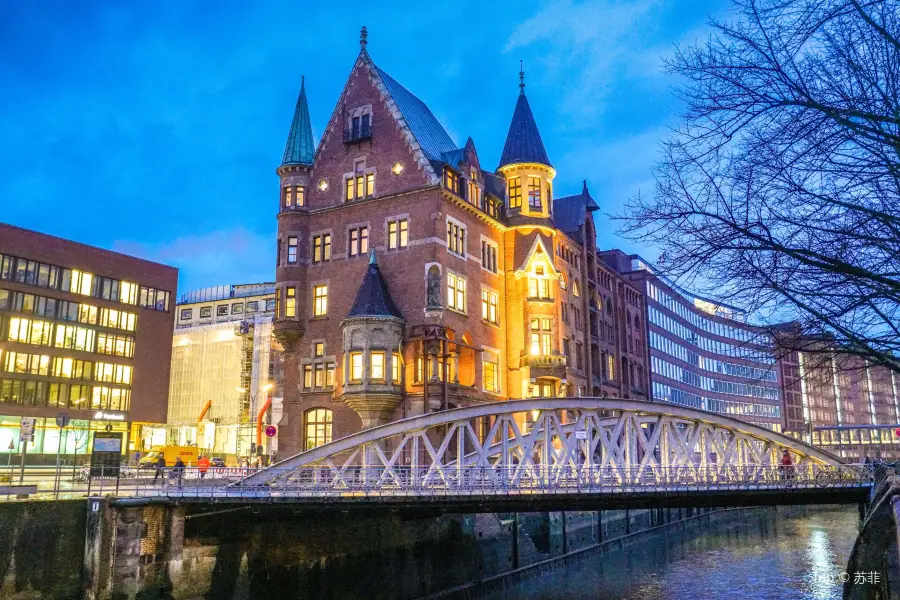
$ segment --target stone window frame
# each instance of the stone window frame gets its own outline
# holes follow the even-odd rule
[[[468,261],[468,255],[467,250],[469,239],[468,225],[462,221],[447,214],[443,235],[444,244],[449,254],[464,261]],[[462,252],[458,253],[451,249],[448,237],[447,229],[449,228],[450,222],[464,230]]]
[[[343,203],[357,202],[363,200],[377,197],[378,190],[377,185],[378,180],[377,173],[377,167],[368,167],[368,155],[364,154],[352,159],[353,169],[349,172],[345,172],[342,177],[342,184],[341,195]],[[361,173],[364,177],[364,188],[369,174],[373,175],[372,193],[368,195],[364,193],[361,197],[356,195],[356,185],[354,182],[354,193],[353,198],[347,198],[347,184],[348,180],[354,180]],[[357,172],[357,164],[363,162],[363,169]]]
[[[502,352],[494,347],[483,345],[482,344],[481,349],[482,366],[481,364],[481,390],[486,393],[499,396],[503,393],[503,386],[502,375],[503,371],[502,366]],[[497,367],[496,384],[497,390],[490,390],[485,387],[484,382],[484,371],[485,357],[488,353],[493,354],[496,358]]]
[[[409,212],[387,216],[384,220],[384,238],[385,242],[383,246],[384,250],[392,252],[405,250],[409,248],[412,240],[411,235],[411,220]],[[392,222],[397,222],[397,242],[398,244],[396,248],[390,248],[390,238],[389,227]],[[405,220],[407,223],[407,244],[404,246],[400,245],[400,236],[399,223]]]
[[[468,295],[469,291],[468,278],[456,271],[449,269],[447,269],[445,276],[444,292],[446,293],[445,300],[446,309],[462,315],[468,315]],[[465,284],[465,288],[463,296],[465,306],[461,309],[450,305],[450,283],[449,279],[451,275],[455,277],[457,281],[462,280]],[[455,296],[458,292],[457,288],[454,288],[454,294]]]
[[[493,327],[500,327],[500,295],[498,290],[482,282],[480,288],[481,293],[488,292],[488,294],[494,294],[497,298],[496,322],[490,320],[484,316],[482,311],[482,321],[483,323]],[[479,305],[482,306],[484,300],[481,294],[479,296]]]
[[[310,320],[322,320],[328,318],[329,310],[329,297],[330,279],[324,279],[320,280],[312,281],[309,283],[310,303]],[[324,313],[320,315],[315,314],[316,306],[315,288],[319,286],[325,286],[326,289],[325,298],[326,305]]]
[[[498,275],[502,274],[500,267],[500,258],[499,243],[491,238],[480,233],[480,240],[482,244],[493,246],[496,254],[497,265],[497,270],[495,271],[489,269],[484,265],[483,256],[481,263],[481,268],[491,274]]]
[[[333,228],[329,228],[309,232],[309,247],[310,251],[307,263],[312,264],[319,264],[329,262],[335,258],[335,234]],[[320,237],[324,235],[331,235],[331,254],[329,258],[314,262],[313,260],[314,254],[314,248],[313,243],[317,237]]]
[[[345,257],[349,259],[361,256],[367,256],[373,246],[373,230],[370,221],[350,223],[345,226]],[[363,252],[360,246],[358,254],[350,254],[351,231],[360,229],[366,227],[366,250]],[[334,257],[334,237],[332,237],[332,257]]]
[[[374,123],[373,104],[367,104],[359,106],[352,109],[348,112],[345,124],[345,128],[348,130],[352,130],[353,119],[359,117],[361,122],[363,115],[368,114],[369,116],[369,129],[371,133]]]

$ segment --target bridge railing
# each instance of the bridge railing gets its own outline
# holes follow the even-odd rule
[[[201,477],[197,469],[185,469],[179,474],[170,470],[156,481],[144,480],[125,491],[126,495],[175,497],[258,496],[284,497],[368,495],[391,496],[427,495],[560,494],[576,493],[611,494],[626,492],[685,492],[718,489],[776,489],[869,486],[872,481],[872,470],[866,465],[831,466],[809,464],[787,467],[772,465],[669,467],[601,467],[590,465],[578,465],[545,467],[529,465],[442,468],[430,467],[398,467],[384,468],[313,466],[283,470],[266,484],[249,485],[241,479],[253,473],[246,470],[216,472],[211,470]]]

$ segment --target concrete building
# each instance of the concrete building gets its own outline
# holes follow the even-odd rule
[[[54,456],[59,448],[63,455],[90,453],[92,433],[110,428],[125,433],[124,451],[140,449],[152,425],[165,423],[174,314],[172,302],[177,283],[177,269],[144,260],[0,223],[0,453],[17,452],[20,417],[36,417],[36,435],[27,452]],[[63,412],[73,419],[62,438],[54,418]]]
[[[646,298],[646,320],[649,327],[648,341],[651,372],[652,399],[730,415],[780,432],[784,424],[782,405],[782,376],[773,342],[763,330],[747,323],[745,315],[737,308],[709,301],[684,290],[654,273],[648,262],[635,255],[628,255],[618,249],[597,253],[603,261],[640,289]]]
[[[556,173],[545,150],[525,92],[524,73],[498,168],[485,169],[471,137],[461,145],[453,140],[424,103],[372,61],[363,30],[360,51],[317,147],[313,140],[305,89],[302,84],[281,166],[276,170],[280,180],[275,334],[284,348],[284,415],[280,422],[279,445],[287,455],[389,420],[473,403],[502,401],[509,398],[601,394],[646,399],[648,388],[644,322],[633,318],[644,309],[641,291],[596,260],[593,213],[597,208],[585,185],[580,194],[557,199],[553,185]]]
[[[272,407],[263,413],[263,423],[267,425],[281,418],[281,393],[275,384],[280,355],[277,346],[273,347],[272,326],[275,307],[275,283],[261,283],[207,288],[183,294],[176,306],[176,322],[173,342],[169,408],[166,431],[158,434],[157,443],[195,444],[211,454],[232,458],[248,456],[256,444],[256,422],[260,412],[270,399]],[[274,440],[267,440],[269,453],[276,448]]]

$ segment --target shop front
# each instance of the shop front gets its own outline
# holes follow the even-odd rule
[[[26,463],[31,464],[54,464],[58,452],[63,463],[69,464],[73,461],[80,463],[88,461],[93,448],[94,432],[119,432],[123,434],[123,440],[129,440],[131,427],[127,420],[127,413],[97,411],[88,418],[72,418],[64,428],[58,427],[55,417],[34,417],[35,421],[33,441],[27,443]],[[20,427],[22,416],[0,416],[0,455],[7,455],[0,459],[0,463],[16,463],[19,459],[22,449],[19,440]],[[123,455],[128,451],[129,444],[125,443],[122,448]]]

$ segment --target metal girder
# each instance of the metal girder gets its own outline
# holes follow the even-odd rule
[[[573,472],[602,472],[623,484],[676,471],[684,483],[709,481],[710,476],[720,479],[739,469],[746,478],[747,467],[772,468],[780,463],[782,450],[788,449],[797,468],[813,465],[840,465],[843,461],[834,455],[787,436],[730,417],[667,403],[601,398],[546,398],[491,403],[426,414],[366,430],[291,457],[244,479],[241,485],[293,486],[314,471],[318,483],[346,489],[350,480],[386,483],[404,489],[413,486],[441,486],[457,480],[463,472],[495,472],[512,485],[536,481],[550,483],[570,477]],[[411,471],[420,474],[411,482]]]

